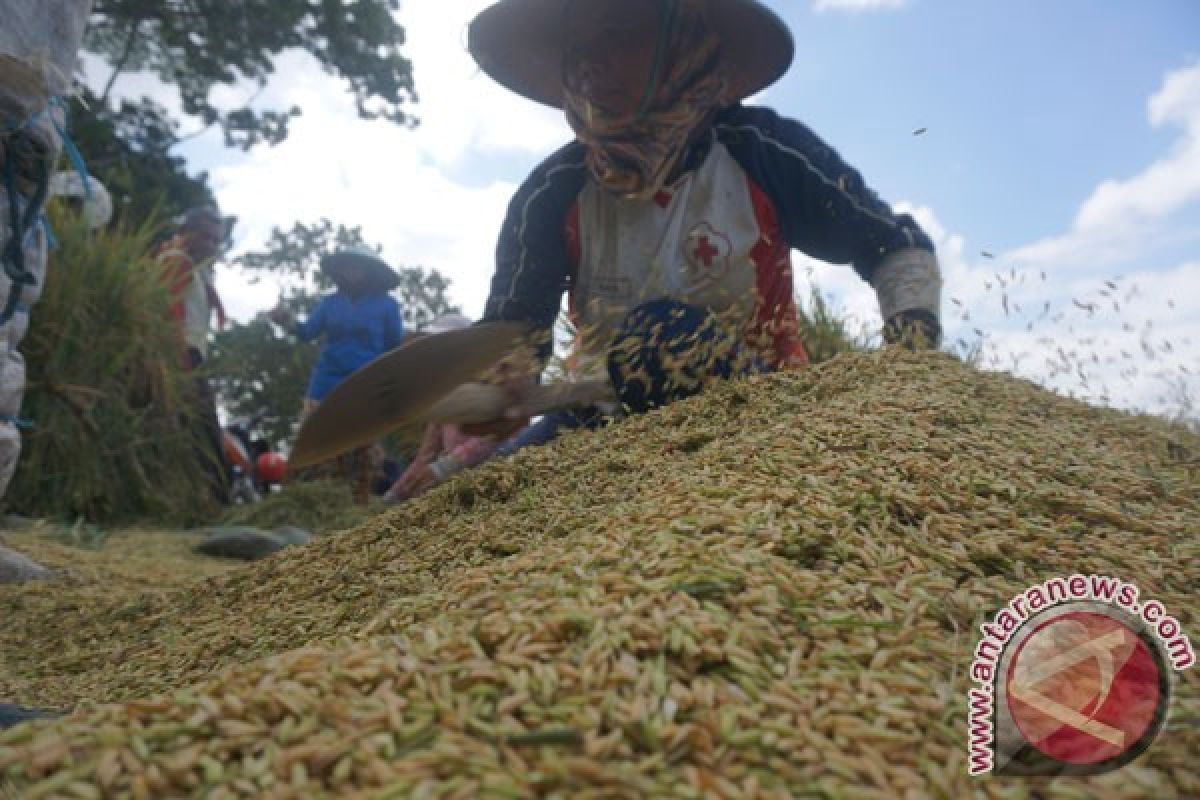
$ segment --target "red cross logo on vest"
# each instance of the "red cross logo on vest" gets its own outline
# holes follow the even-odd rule
[[[711,283],[725,276],[729,270],[732,245],[728,236],[714,229],[708,222],[697,224],[689,233],[683,243],[686,278],[686,283],[693,287]]]

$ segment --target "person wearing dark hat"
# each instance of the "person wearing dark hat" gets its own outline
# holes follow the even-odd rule
[[[346,378],[378,357],[400,345],[405,334],[399,304],[389,293],[399,285],[400,279],[396,272],[374,252],[364,246],[342,250],[321,259],[320,269],[333,283],[337,291],[323,299],[304,323],[297,323],[285,308],[276,308],[269,317],[305,342],[324,336],[325,341],[309,384],[305,402],[305,415],[309,413]]]
[[[741,102],[780,79],[793,60],[794,43],[785,23],[756,0],[501,0],[479,14],[470,26],[469,46],[481,69],[504,86],[539,103],[564,110],[576,139],[543,162],[516,192],[499,236],[497,262],[483,321],[522,321],[543,332],[552,329],[565,290],[574,324],[585,338],[577,347],[578,377],[608,379],[626,410],[640,411],[698,391],[703,380],[677,381],[663,371],[684,356],[663,346],[662,332],[670,328],[673,344],[690,335],[711,344],[731,337],[739,356],[708,354],[689,371],[728,375],[800,367],[808,363],[794,302],[790,250],[852,267],[876,289],[888,343],[933,346],[940,340],[941,276],[932,241],[910,216],[895,213],[836,152],[803,123]],[[521,399],[534,377],[509,385],[516,401],[504,419],[471,430],[504,434],[525,424]],[[556,414],[550,427],[577,427],[601,414]],[[631,371],[650,379],[630,381]]]

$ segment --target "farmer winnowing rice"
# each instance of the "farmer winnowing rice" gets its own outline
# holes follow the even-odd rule
[[[563,109],[577,138],[538,167],[514,196],[499,238],[497,263],[484,321],[522,321],[549,332],[566,291],[574,324],[582,333],[576,377],[609,379],[625,409],[640,411],[699,390],[668,375],[683,354],[673,346],[686,338],[710,346],[699,367],[710,377],[794,368],[808,363],[794,305],[790,250],[852,267],[876,289],[888,342],[932,346],[939,342],[941,278],[932,242],[909,215],[896,214],[835,151],[801,123],[740,102],[785,74],[795,47],[784,22],[755,0],[502,0],[479,15],[471,27],[471,50],[481,67],[500,83],[530,99]],[[549,414],[515,444],[541,444],[561,429],[597,424],[603,414],[589,409]],[[501,421],[467,430],[508,435],[528,421],[519,401]],[[507,386],[518,400],[527,395],[534,377]]]
[[[367,248],[350,248],[322,258],[320,268],[334,284],[336,292],[323,298],[304,323],[298,323],[289,311],[281,307],[271,311],[270,318],[303,341],[324,337],[324,344],[311,377],[304,403],[303,415],[307,417],[343,381],[360,368],[401,344],[405,335],[399,303],[389,294],[401,281],[396,272],[376,254]],[[353,482],[357,502],[365,503],[369,495],[374,473],[381,469],[384,456],[382,446],[372,445],[341,458],[337,470]]]
[[[305,401],[305,410],[308,414],[340,383],[360,368],[400,344],[405,333],[399,305],[389,293],[399,284],[399,275],[373,252],[365,248],[352,248],[324,257],[321,261],[321,269],[335,285],[335,292],[323,298],[304,323],[298,323],[287,309],[280,307],[271,312],[270,318],[305,342],[324,337],[324,344],[309,384]]]

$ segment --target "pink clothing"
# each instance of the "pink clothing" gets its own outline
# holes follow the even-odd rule
[[[481,464],[493,455],[501,444],[492,437],[478,437],[466,435],[456,424],[435,425],[431,424],[427,427],[424,439],[414,459],[394,486],[398,487],[405,486],[421,471],[436,465],[451,466],[450,474]]]
[[[487,460],[501,444],[492,437],[470,436],[462,432],[459,426],[451,424],[437,426],[441,441],[441,452],[439,457],[450,456],[464,469],[477,466]]]

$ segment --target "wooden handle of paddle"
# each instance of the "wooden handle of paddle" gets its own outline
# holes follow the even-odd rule
[[[424,415],[427,422],[447,424],[480,424],[499,419],[508,408],[510,401],[506,392],[497,386],[481,383],[469,383],[461,386],[439,402]],[[607,382],[597,381],[537,385],[531,388],[527,403],[533,417],[552,411],[582,407],[614,399],[613,391]]]

